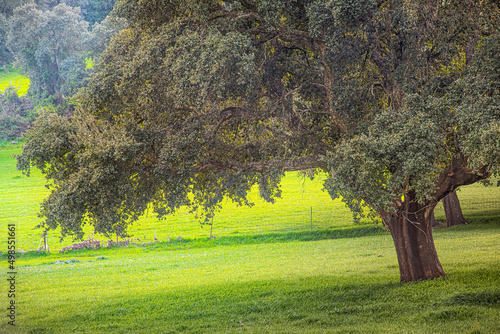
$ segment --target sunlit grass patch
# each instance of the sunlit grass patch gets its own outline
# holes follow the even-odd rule
[[[30,86],[30,82],[29,78],[23,76],[16,70],[11,68],[5,69],[7,70],[0,71],[0,92],[2,92],[9,87],[13,87],[17,92],[18,96],[26,95]]]
[[[92,69],[95,65],[95,63],[92,57],[88,57],[84,59],[86,66],[85,68],[88,69]]]
[[[155,214],[148,212],[130,227],[129,232],[133,237],[133,241],[139,243],[153,241],[155,237],[160,241],[167,241],[180,237],[184,239],[209,239],[211,231],[215,238],[234,236],[246,236],[279,233],[351,229],[373,227],[373,223],[368,220],[356,225],[352,224],[352,214],[340,200],[332,201],[326,192],[322,191],[322,181],[320,177],[312,181],[299,177],[296,173],[290,173],[283,180],[283,198],[277,200],[275,204],[265,203],[258,195],[258,191],[253,191],[249,197],[256,205],[252,207],[240,207],[229,201],[225,202],[221,211],[217,213],[213,221],[213,226],[201,226],[195,216],[185,208],[163,220],[158,220]],[[27,250],[37,249],[40,244],[42,230],[33,228],[42,221],[37,215],[42,201],[50,193],[44,186],[45,180],[38,170],[33,170],[30,178],[15,169],[15,160],[12,156],[21,152],[18,148],[5,148],[0,151],[0,200],[5,204],[0,210],[0,227],[15,222],[21,236],[18,249]],[[73,241],[70,237],[59,243],[60,234],[59,229],[48,233],[50,251],[59,251],[62,247],[71,245]],[[106,244],[107,238],[98,235],[94,237]],[[85,239],[91,234],[91,228],[87,226]]]

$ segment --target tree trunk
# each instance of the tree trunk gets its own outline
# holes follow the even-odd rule
[[[439,226],[439,222],[435,219],[434,211],[433,209],[430,215],[430,219],[431,225],[432,227],[436,227]]]
[[[416,200],[415,193],[411,192],[405,196],[401,206],[396,213],[390,214],[386,221],[392,237],[394,241],[399,265],[401,281],[405,282],[431,279],[446,276],[438,258],[433,239],[432,232],[431,215],[436,204],[431,203],[419,204]]]
[[[468,224],[463,215],[459,201],[459,200],[455,190],[447,195],[442,199],[443,207],[445,212],[447,224],[448,228],[449,227],[457,225],[463,225]]]

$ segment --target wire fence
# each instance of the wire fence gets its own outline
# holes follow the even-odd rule
[[[309,191],[293,198],[284,198],[273,204],[258,202],[252,207],[239,207],[231,203],[225,203],[222,210],[216,213],[213,219],[204,224],[192,213],[187,210],[179,212],[162,220],[158,220],[156,216],[150,213],[131,226],[129,230],[134,242],[166,241],[179,238],[186,239],[214,237],[278,233],[297,232],[314,230],[351,229],[355,227],[351,211],[339,200],[332,201],[327,194]],[[489,217],[500,220],[500,187],[477,187],[472,190],[458,191],[458,195],[463,213],[466,219],[473,222],[475,218]],[[26,230],[27,234],[37,234],[32,236],[28,245],[22,245],[28,249],[39,249],[41,231]],[[50,231],[49,236],[55,251],[72,243],[70,239],[62,243],[56,241],[59,236],[58,231]],[[444,221],[445,217],[441,202],[435,209],[436,219]],[[371,219],[366,218],[361,221],[361,225],[374,224]],[[103,236],[94,236],[104,244],[109,241]],[[90,237],[90,229],[85,238]]]

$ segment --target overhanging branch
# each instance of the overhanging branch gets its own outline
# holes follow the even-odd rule
[[[461,154],[457,157],[453,158],[451,164],[440,175],[437,182],[438,188],[433,197],[438,201],[440,200],[450,193],[457,189],[459,186],[472,184],[478,181],[486,179],[492,175],[488,170],[488,166],[484,165],[477,171],[467,167],[468,163],[468,158]]]
[[[257,172],[261,173],[273,169],[279,169],[283,171],[298,171],[317,168],[326,169],[327,164],[316,156],[305,157],[283,161],[274,160],[259,162],[217,161],[210,161],[196,166],[197,170],[200,172],[229,170],[233,170],[239,172]]]

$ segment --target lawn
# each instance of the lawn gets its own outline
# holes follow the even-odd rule
[[[12,68],[12,67],[8,67],[5,69],[0,70],[0,93],[4,91],[7,87],[12,87],[17,90],[18,96],[26,95],[30,85],[30,81],[29,78],[25,77],[20,74],[18,70]]]
[[[484,224],[436,231],[435,239],[440,257],[448,276],[437,280],[406,284],[399,283],[397,263],[391,239],[387,234],[352,238],[284,242],[269,239],[257,244],[229,244],[212,247],[190,247],[179,242],[92,251],[76,252],[69,254],[19,258],[18,329],[18,333],[218,333],[224,332],[275,333],[360,333],[492,333],[500,331],[500,271],[498,245],[500,234],[497,223]],[[0,328],[3,333],[10,328],[4,322]],[[80,261],[73,263],[56,263],[70,260]]]
[[[264,204],[254,197],[256,205],[251,208],[237,208],[229,202],[214,220],[214,239],[208,239],[210,231],[202,228],[186,211],[159,223],[151,213],[131,228],[136,245],[63,253],[28,253],[17,259],[16,332],[4,319],[0,324],[0,333],[392,333],[500,333],[500,188],[475,185],[464,187],[458,194],[470,225],[434,230],[436,247],[447,276],[436,280],[404,284],[399,282],[399,273],[393,244],[389,234],[369,221],[353,224],[351,216],[340,202],[331,201],[321,189],[321,179],[311,181],[289,173],[283,183],[283,199],[274,205]],[[16,224],[17,241],[26,250],[38,247],[41,231],[33,228],[40,221],[36,215],[38,203],[47,195],[42,176],[35,172],[29,179],[14,169],[12,154],[19,153],[19,148],[8,147],[0,150],[0,228],[7,234],[7,223]],[[56,232],[49,232],[52,251],[72,241],[57,242]],[[8,301],[6,296],[0,299],[3,308]],[[141,244],[151,242],[155,233],[160,242]],[[492,208],[482,210],[478,205]],[[311,229],[311,206],[313,215]]]

